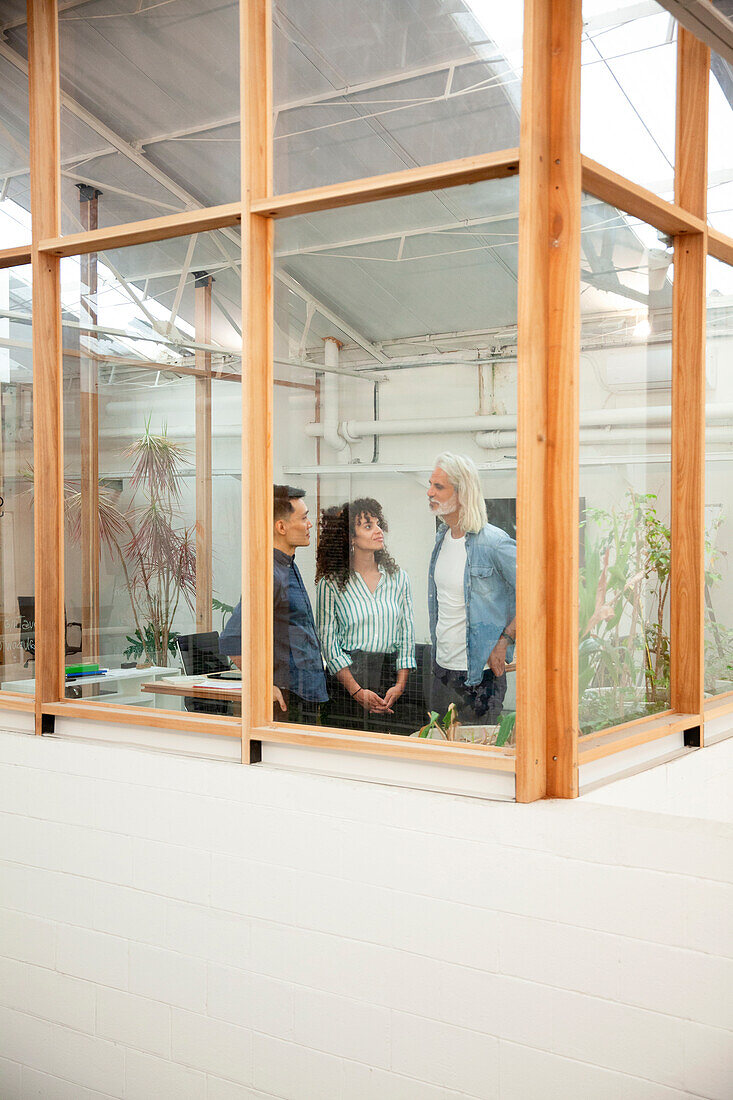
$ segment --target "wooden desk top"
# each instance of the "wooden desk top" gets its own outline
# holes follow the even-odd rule
[[[212,681],[203,676],[177,676],[140,684],[141,691],[159,695],[168,695],[182,697],[190,697],[215,701],[240,702],[242,693],[241,682],[236,686],[224,686],[227,681]],[[238,682],[231,681],[228,683],[233,684]]]

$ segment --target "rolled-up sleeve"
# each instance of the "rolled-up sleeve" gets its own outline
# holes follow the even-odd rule
[[[399,631],[397,666],[400,669],[416,668],[414,622],[410,580],[406,573],[401,573],[402,586],[401,599],[402,613]]]
[[[338,597],[334,584],[326,578],[321,578],[316,587],[316,624],[322,651],[329,671],[333,674],[352,665],[352,660],[343,647],[337,618],[336,609]]]

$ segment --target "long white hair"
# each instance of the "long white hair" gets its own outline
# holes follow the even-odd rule
[[[436,458],[434,465],[444,471],[455,490],[459,501],[459,522],[462,529],[467,532],[478,533],[488,521],[478,470],[471,457],[445,452]]]

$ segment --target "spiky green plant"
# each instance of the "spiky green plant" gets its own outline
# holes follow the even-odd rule
[[[123,456],[132,460],[130,482],[133,493],[133,505],[127,516],[131,536],[121,547],[121,558],[135,567],[124,571],[138,634],[143,641],[148,658],[158,665],[167,666],[172,625],[181,600],[193,609],[195,602],[196,561],[195,530],[180,523],[179,515],[181,470],[189,451],[185,447],[170,440],[165,422],[158,434],[153,433],[148,418],[143,434],[123,452]],[[142,503],[135,504],[141,495]]]

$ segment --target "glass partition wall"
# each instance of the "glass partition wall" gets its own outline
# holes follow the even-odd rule
[[[669,708],[670,504],[672,365],[672,299],[673,251],[649,225],[585,195],[581,244],[580,462],[579,683],[579,729],[582,736]]]
[[[709,704],[726,714],[729,610],[727,565],[726,307],[733,243],[712,204],[722,165],[708,179],[680,168],[704,161],[709,86],[711,134],[726,123],[706,50],[658,5],[569,4],[560,28],[564,48],[549,53],[551,8],[547,0],[505,6],[465,0],[451,8],[319,3],[192,5],[185,0],[120,14],[103,0],[67,10],[31,0],[32,34],[14,19],[1,57],[20,73],[28,55],[36,156],[33,178],[35,433],[27,314],[18,305],[32,226],[0,245],[10,302],[4,333],[13,362],[3,382],[3,477],[26,477],[26,537],[36,516],[36,588],[14,510],[16,578],[43,618],[37,667],[4,669],[3,690],[22,679],[35,688],[38,733],[62,716],[242,736],[244,762],[257,761],[275,741],[446,766],[468,765],[509,778],[518,800],[577,793],[590,762],[621,772],[658,741],[669,752],[700,743]],[[464,644],[452,667],[441,640],[448,605],[441,557],[463,538],[447,519],[467,468],[482,529],[494,531],[491,554],[452,563]],[[322,689],[312,708],[283,711],[277,696],[277,660],[304,668],[287,588],[278,577],[278,550],[297,565],[298,597]],[[439,672],[491,672],[497,632],[507,678],[482,711],[460,715],[460,684]],[[185,667],[193,650],[242,680],[222,682]],[[129,75],[155,41],[156,88]],[[703,355],[704,247],[709,248],[707,361]],[[295,502],[301,541],[281,543]],[[5,653],[11,654],[14,610],[5,598]],[[244,147],[238,200],[240,142],[237,70],[241,79]],[[23,179],[11,156],[3,198]],[[182,95],[181,71],[206,77]],[[674,118],[693,137],[674,149]],[[60,39],[60,71],[46,64]],[[713,230],[704,234],[708,183]],[[2,540],[3,585],[12,551]],[[56,117],[61,143],[43,125]]]
[[[34,566],[32,271],[30,261],[31,220],[28,79],[21,65],[4,55],[0,59],[0,85],[4,91],[0,108],[0,250],[9,249],[8,266],[0,267],[0,612],[2,624],[0,639],[0,689],[5,692],[33,692],[35,655]],[[28,257],[13,256],[13,249],[23,250],[28,249]]]
[[[516,518],[518,181],[499,180],[283,220],[276,225],[274,258],[275,310],[274,481],[303,489],[313,527],[310,544],[296,550],[296,559],[315,613],[318,640],[327,666],[323,708],[307,708],[310,719],[331,727],[418,736],[437,712],[441,723],[429,736],[445,735],[451,702],[461,723],[460,740],[512,744],[516,693],[512,644],[500,635],[515,633]],[[468,622],[450,627],[443,605],[445,559],[456,554],[459,586],[469,585]],[[440,487],[445,471],[460,483],[467,519],[449,528]],[[480,684],[467,691],[454,672],[480,659]],[[511,671],[494,676],[488,666],[496,643]],[[451,647],[449,632],[462,632],[461,645]],[[283,628],[275,619],[275,646]],[[431,623],[431,598],[438,607]]]
[[[241,595],[241,332],[235,318],[241,297],[238,232],[228,230],[65,259],[60,263],[64,368],[64,487],[67,698],[226,715],[233,713],[238,685],[228,691],[235,699],[221,699],[217,680],[201,688],[197,679],[187,692],[175,681],[186,674],[225,671],[230,660],[219,653],[218,636]]]
[[[29,265],[0,269],[0,608],[2,612],[2,629],[0,653],[0,687],[3,691],[32,693],[35,660],[34,567],[33,365],[32,344],[32,273]]]
[[[733,693],[733,494],[730,489],[733,466],[733,375],[731,371],[733,345],[733,267],[710,258],[707,269],[707,294],[705,504],[705,691],[710,696]]]

